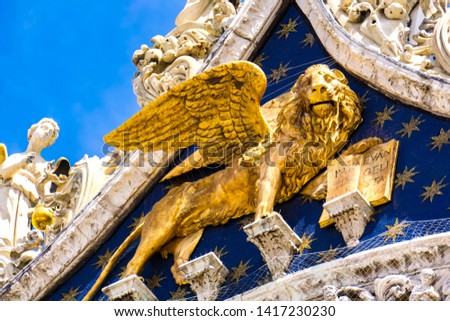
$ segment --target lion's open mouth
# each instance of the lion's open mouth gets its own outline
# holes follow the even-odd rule
[[[333,110],[335,106],[336,102],[332,100],[327,100],[329,101],[323,101],[310,104],[310,110],[320,117],[325,117],[329,115]]]
[[[310,108],[312,108],[319,105],[325,104],[334,105],[335,103],[336,102],[332,100],[328,100],[326,101],[322,101],[314,103],[312,103],[310,104]]]

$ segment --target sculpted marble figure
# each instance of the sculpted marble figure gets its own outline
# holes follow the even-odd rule
[[[415,286],[413,289],[409,299],[411,301],[440,301],[441,299],[440,295],[435,289],[433,285],[436,280],[436,273],[430,268],[421,270],[420,275],[420,280],[421,284]]]
[[[448,10],[449,0],[328,0],[328,1],[340,23],[353,35],[367,44],[377,46],[381,53],[417,67],[422,70],[432,70],[439,73],[445,71],[450,74],[449,54],[448,27],[450,23],[450,14]]]
[[[240,1],[216,0],[187,0],[185,7],[179,14],[176,19],[175,23],[178,27],[183,24],[192,22],[203,23],[208,23],[220,28],[223,20],[235,14],[235,8],[239,5]]]
[[[45,118],[29,128],[28,135],[29,144],[25,152],[14,154],[7,156],[6,148],[2,144],[1,148],[0,167],[0,268],[5,269],[10,260],[10,255],[12,250],[19,251],[18,247],[28,247],[32,249],[40,245],[38,240],[43,238],[31,231],[31,213],[40,200],[40,189],[45,187],[39,186],[43,179],[49,175],[51,170],[51,164],[43,159],[40,154],[42,150],[54,143],[58,136],[59,128],[56,122],[49,118]],[[28,262],[32,257],[34,252],[30,252]],[[5,278],[7,273],[4,270],[2,277]]]
[[[0,168],[1,185],[0,186],[0,198],[2,201],[0,204],[0,244],[4,246],[14,246],[26,239],[26,235],[30,229],[29,211],[39,202],[38,183],[51,170],[50,164],[42,158],[40,154],[42,150],[54,143],[58,136],[59,132],[59,128],[56,122],[49,118],[45,118],[31,127],[28,132],[28,137],[29,143],[26,151],[21,153],[13,154],[6,158]]]
[[[180,13],[175,21],[176,27],[167,36],[158,35],[151,38],[152,48],[144,44],[134,52],[132,60],[139,71],[133,81],[133,87],[139,105],[144,106],[172,88],[195,75],[199,70],[212,48],[226,28],[228,28],[236,14],[240,1],[216,0],[187,0],[185,8]]]
[[[383,278],[376,279],[374,283],[374,287],[375,293],[378,299],[382,301],[408,301],[412,291],[413,287],[411,280],[407,277],[403,275],[389,275]]]
[[[361,122],[361,106],[357,96],[349,87],[345,77],[339,70],[332,70],[326,65],[311,66],[300,76],[290,92],[260,108],[260,101],[266,89],[266,78],[262,70],[254,64],[246,61],[238,61],[215,67],[184,82],[149,104],[117,129],[105,137],[106,143],[124,150],[158,150],[173,151],[196,144],[198,149],[167,175],[165,179],[214,163],[228,165],[224,168],[195,182],[188,182],[173,188],[155,205],[142,224],[138,226],[116,251],[85,299],[91,298],[126,248],[140,236],[140,243],[134,256],[126,267],[123,277],[141,273],[147,260],[157,252],[174,254],[174,264],[171,270],[177,283],[181,284],[186,281],[177,266],[187,261],[199,241],[206,226],[225,224],[232,219],[255,212],[255,221],[272,214],[275,204],[290,199],[327,164],[328,160],[346,144],[350,134]],[[358,151],[358,146],[353,146],[352,151]]]
[[[73,218],[93,197],[110,177],[118,165],[116,159],[106,156],[101,159],[97,157],[89,158],[86,154],[83,159],[71,167],[67,159],[61,158],[56,162],[48,162],[42,158],[40,154],[43,149],[53,144],[59,135],[59,126],[53,119],[44,118],[36,124],[32,125],[28,132],[29,143],[25,152],[14,154],[8,157],[5,145],[0,144],[0,286],[9,280],[38,254],[41,249],[50,242],[70,223]]]

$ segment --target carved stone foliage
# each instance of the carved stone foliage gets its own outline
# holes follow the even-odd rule
[[[199,301],[211,301],[217,298],[219,286],[224,282],[229,270],[224,266],[220,259],[212,252],[183,264],[178,267],[185,275],[185,280],[189,283],[196,294]]]
[[[178,84],[195,75],[199,70],[214,45],[236,14],[236,7],[228,0],[206,0],[196,1],[188,0],[186,6],[176,19],[176,28],[165,36],[157,35],[151,39],[153,46],[142,45],[140,49],[134,52],[132,60],[139,71],[133,81],[133,86],[137,99],[138,104],[143,107]]]
[[[328,4],[331,8],[340,24],[353,36],[367,45],[378,49],[381,53],[415,67],[423,71],[427,70],[433,73],[450,73],[449,56],[449,15],[446,1],[442,0],[388,0],[384,1],[374,0],[327,0]]]
[[[285,271],[288,269],[293,257],[293,255],[298,253],[302,241],[294,232],[278,213],[275,212],[270,216],[245,226],[244,229],[248,236],[247,240],[255,244],[258,248],[267,264],[272,275],[273,279],[277,279],[285,275]]]

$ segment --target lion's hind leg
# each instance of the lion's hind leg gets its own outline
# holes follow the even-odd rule
[[[179,266],[189,261],[191,255],[195,249],[202,236],[204,229],[200,229],[200,230],[182,238],[177,238],[172,241],[164,247],[161,251],[162,256],[166,259],[169,253],[174,254],[174,264],[171,268],[171,271],[175,280],[177,284],[182,285],[188,283],[185,281],[184,274],[179,270]]]
[[[181,200],[168,197],[155,204],[151,212],[146,216],[142,230],[140,242],[133,257],[129,262],[123,274],[122,278],[135,274],[140,275],[144,268],[146,262],[156,253],[173,239],[176,237],[177,219],[177,215],[180,208]]]

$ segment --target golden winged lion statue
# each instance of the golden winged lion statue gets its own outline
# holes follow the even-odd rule
[[[134,256],[127,265],[122,277],[141,273],[147,260],[157,252],[174,254],[174,264],[171,270],[177,283],[184,284],[184,277],[177,267],[181,264],[187,262],[200,239],[204,228],[223,224],[247,214],[255,213],[255,220],[271,215],[275,204],[290,199],[327,164],[327,160],[333,157],[347,142],[350,134],[362,122],[361,113],[362,107],[356,94],[350,89],[343,73],[323,65],[310,66],[298,79],[290,91],[260,107],[260,102],[266,88],[266,76],[258,66],[250,62],[238,61],[214,67],[184,82],[146,106],[126,122],[105,137],[105,142],[122,150],[142,149],[146,151],[157,150],[175,151],[195,144],[199,148],[165,177],[177,176],[192,169],[215,163],[226,164],[225,168],[194,182],[186,182],[170,190],[153,208],[143,221],[118,248],[85,298],[91,298],[129,245],[140,236],[140,242]]]

